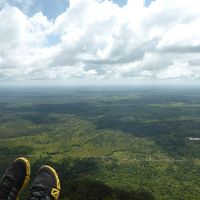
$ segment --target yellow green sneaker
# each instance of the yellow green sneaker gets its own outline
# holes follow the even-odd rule
[[[10,164],[6,170],[6,171],[0,183],[0,199],[3,200],[17,200],[20,193],[24,188],[27,184],[30,178],[30,165],[29,161],[25,158],[21,157],[19,157]]]
[[[44,164],[39,170],[31,188],[30,194],[29,195],[28,200],[58,200],[60,193],[60,188],[61,190],[59,178],[57,173],[52,167],[45,165]]]

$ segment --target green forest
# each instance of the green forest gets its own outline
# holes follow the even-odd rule
[[[200,192],[200,140],[200,88],[194,87],[146,87],[137,86],[133,87],[78,87],[22,88],[0,87],[0,175],[2,176],[8,164],[16,157],[25,156],[30,160],[32,168],[31,183],[39,166],[46,164],[53,166],[57,171],[61,180],[61,199],[66,200],[199,200]],[[23,193],[21,199],[25,199],[31,182],[28,187]]]

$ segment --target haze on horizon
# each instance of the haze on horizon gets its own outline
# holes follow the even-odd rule
[[[183,85],[199,85],[200,75],[200,2],[195,0],[144,0],[68,0],[0,0],[0,85],[104,85],[124,85],[151,84],[168,85],[172,84]]]

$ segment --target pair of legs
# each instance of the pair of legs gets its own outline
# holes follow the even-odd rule
[[[19,158],[18,158],[10,164],[5,173],[0,183],[0,200],[18,200],[19,195],[20,193],[26,186],[29,181],[30,177],[30,164],[28,160],[25,158],[21,157]],[[34,180],[28,197],[27,199],[30,200],[58,200],[60,192],[60,183],[57,172],[51,167],[46,165],[43,165],[38,171],[37,175]]]

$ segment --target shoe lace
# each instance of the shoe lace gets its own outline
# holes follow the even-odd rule
[[[46,190],[45,186],[41,184],[37,184],[37,185],[32,186],[29,196],[28,200],[49,200],[51,199],[47,196],[45,190],[46,192]]]
[[[7,199],[9,195],[15,181],[14,177],[10,175],[5,175],[2,180],[0,184],[0,197],[3,198]]]

